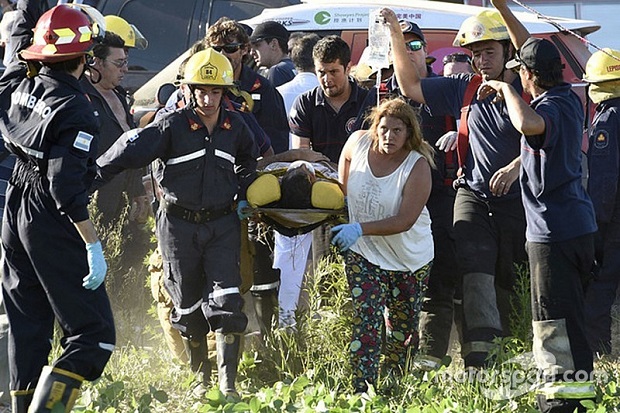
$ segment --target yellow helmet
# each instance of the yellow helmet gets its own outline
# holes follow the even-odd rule
[[[586,68],[583,80],[589,83],[596,83],[616,80],[620,80],[620,51],[607,48],[603,48],[605,49],[597,51],[587,60]]]
[[[104,17],[105,20],[106,30],[119,36],[124,40],[125,46],[130,48],[145,49],[148,45],[148,41],[134,25],[129,23],[124,19],[115,15],[108,15]]]
[[[510,39],[508,31],[504,21],[500,14],[495,10],[484,10],[477,15],[467,18],[462,24],[453,43],[454,47],[466,47],[474,43],[489,40],[501,41]]]
[[[198,85],[225,86],[234,86],[234,75],[232,66],[227,57],[211,48],[207,48],[192,55],[188,60],[185,66],[184,75],[180,83]]]

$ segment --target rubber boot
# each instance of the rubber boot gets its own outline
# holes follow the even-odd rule
[[[238,396],[235,385],[241,345],[241,334],[235,334],[231,333],[227,334],[220,333],[216,333],[218,373],[220,389],[223,394],[227,396]]]
[[[192,339],[183,337],[183,342],[191,370],[199,375],[200,382],[205,390],[211,385],[211,375],[212,365],[208,358],[208,349],[206,340],[206,336],[199,339]]]
[[[28,410],[29,413],[36,413],[58,411],[62,411],[69,413],[73,407],[79,395],[79,389],[84,378],[72,372],[46,365],[43,369],[33,395],[32,401]]]
[[[261,333],[263,337],[271,333],[272,326],[276,309],[278,305],[278,290],[269,290],[262,292],[254,292],[252,293],[256,315],[258,320]]]
[[[13,413],[27,413],[33,398],[34,390],[18,390],[16,391],[11,391],[11,402],[12,406],[11,411]]]

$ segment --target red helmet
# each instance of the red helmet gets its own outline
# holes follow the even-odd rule
[[[88,53],[94,45],[92,23],[87,14],[79,9],[63,5],[58,5],[45,12],[39,19],[34,30],[33,44],[20,53],[24,60],[34,60],[53,63],[69,60]]]

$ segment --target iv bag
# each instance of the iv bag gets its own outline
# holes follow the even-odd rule
[[[369,11],[369,26],[368,33],[369,51],[368,60],[365,62],[372,68],[376,69],[389,67],[389,59],[388,55],[390,42],[390,33],[389,28],[379,13],[381,9],[378,9]]]

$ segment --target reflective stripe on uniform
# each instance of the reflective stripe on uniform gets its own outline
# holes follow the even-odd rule
[[[106,343],[100,342],[99,345],[99,347],[103,349],[108,351],[113,352],[115,348],[115,345],[110,343]]]
[[[463,343],[462,348],[462,352],[463,358],[473,352],[477,352],[486,353],[490,351],[496,347],[495,343],[483,341],[473,341],[471,342]]]
[[[172,165],[181,163],[196,159],[201,157],[205,155],[206,153],[206,149],[202,149],[195,152],[181,156],[169,159],[166,163],[166,165]]]
[[[438,358],[428,355],[424,355],[419,358],[415,360],[414,365],[424,371],[436,370],[440,368],[442,364],[441,365],[442,359]]]
[[[229,287],[231,288],[218,289],[209,294],[209,299],[213,299],[221,297],[226,295],[239,294],[240,294],[239,288],[237,287]]]
[[[38,159],[43,159],[45,154],[41,151],[36,150],[22,145],[12,140],[5,136],[2,136],[4,140],[9,142],[13,145],[19,148],[25,153]]]
[[[195,304],[188,308],[181,308],[175,307],[175,309],[179,314],[180,315],[188,315],[199,309],[203,301],[204,300],[200,299]]]
[[[279,285],[279,280],[275,282],[266,284],[254,285],[251,287],[250,291],[265,291],[277,289]]]
[[[234,165],[236,160],[235,157],[226,152],[216,149],[214,151],[214,155],[223,159],[227,160]]]
[[[583,382],[552,382],[546,383],[536,391],[539,394],[545,395],[547,399],[581,399],[594,398],[596,395],[593,382],[588,381]]]

